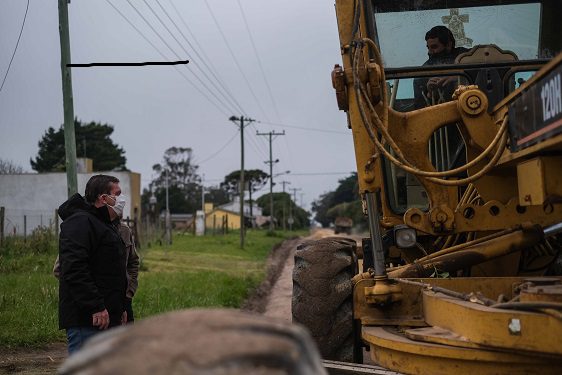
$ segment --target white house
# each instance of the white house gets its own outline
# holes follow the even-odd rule
[[[9,235],[23,235],[25,231],[29,235],[37,226],[52,226],[55,222],[55,211],[67,198],[67,179],[65,173],[27,173],[25,174],[10,174],[0,175],[0,207],[4,207],[4,234]],[[90,177],[96,174],[107,174],[117,177],[120,181],[120,186],[126,197],[126,202],[124,218],[140,218],[141,174],[132,172],[111,172],[77,173],[78,193],[84,194],[85,186]]]

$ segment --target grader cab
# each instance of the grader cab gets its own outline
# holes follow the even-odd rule
[[[335,0],[342,61],[331,74],[339,108],[346,112],[354,143],[359,186],[371,234],[358,249],[352,240],[336,237],[303,244],[296,251],[293,278],[293,320],[308,327],[325,359],[360,363],[366,361],[404,374],[562,374],[562,114],[562,32],[560,26],[562,1],[368,0]],[[428,32],[435,28],[448,31],[453,41]]]

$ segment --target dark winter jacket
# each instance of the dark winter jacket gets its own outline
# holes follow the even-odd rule
[[[110,317],[110,326],[119,325],[124,306],[127,283],[125,263],[125,245],[116,226],[111,223],[107,207],[96,208],[85,201],[80,194],[75,194],[59,207],[59,215],[63,221],[61,225],[59,244],[60,274],[59,291],[59,329],[92,326],[92,314],[107,309]]]

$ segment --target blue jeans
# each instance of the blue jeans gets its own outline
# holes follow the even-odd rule
[[[80,349],[87,340],[93,336],[101,332],[98,328],[90,327],[75,327],[66,329],[67,338],[68,344],[68,351],[69,355],[71,355]]]

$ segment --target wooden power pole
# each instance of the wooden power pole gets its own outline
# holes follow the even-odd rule
[[[67,192],[69,197],[78,192],[77,183],[76,152],[76,144],[74,122],[74,115],[72,87],[71,70],[68,64],[71,64],[70,41],[69,33],[68,6],[69,0],[58,0],[59,16],[59,26],[61,57],[62,88],[63,92],[64,124],[65,151],[66,159],[65,163],[67,178]]]
[[[273,217],[274,219],[273,210],[273,164],[278,162],[278,159],[274,160],[273,161],[272,146],[273,136],[285,135],[285,130],[281,133],[277,133],[273,131],[266,133],[262,133],[256,132],[257,135],[268,136],[269,140],[269,160],[264,163],[269,164],[270,170],[270,223],[269,227],[270,231],[274,231]]]
[[[240,180],[239,192],[240,200],[240,246],[243,250],[244,246],[244,230],[245,226],[244,219],[244,189],[245,185],[244,174],[244,128],[254,122],[255,120],[241,116],[239,118],[235,116],[231,116],[229,120],[235,123],[239,127],[241,136],[241,157]]]

